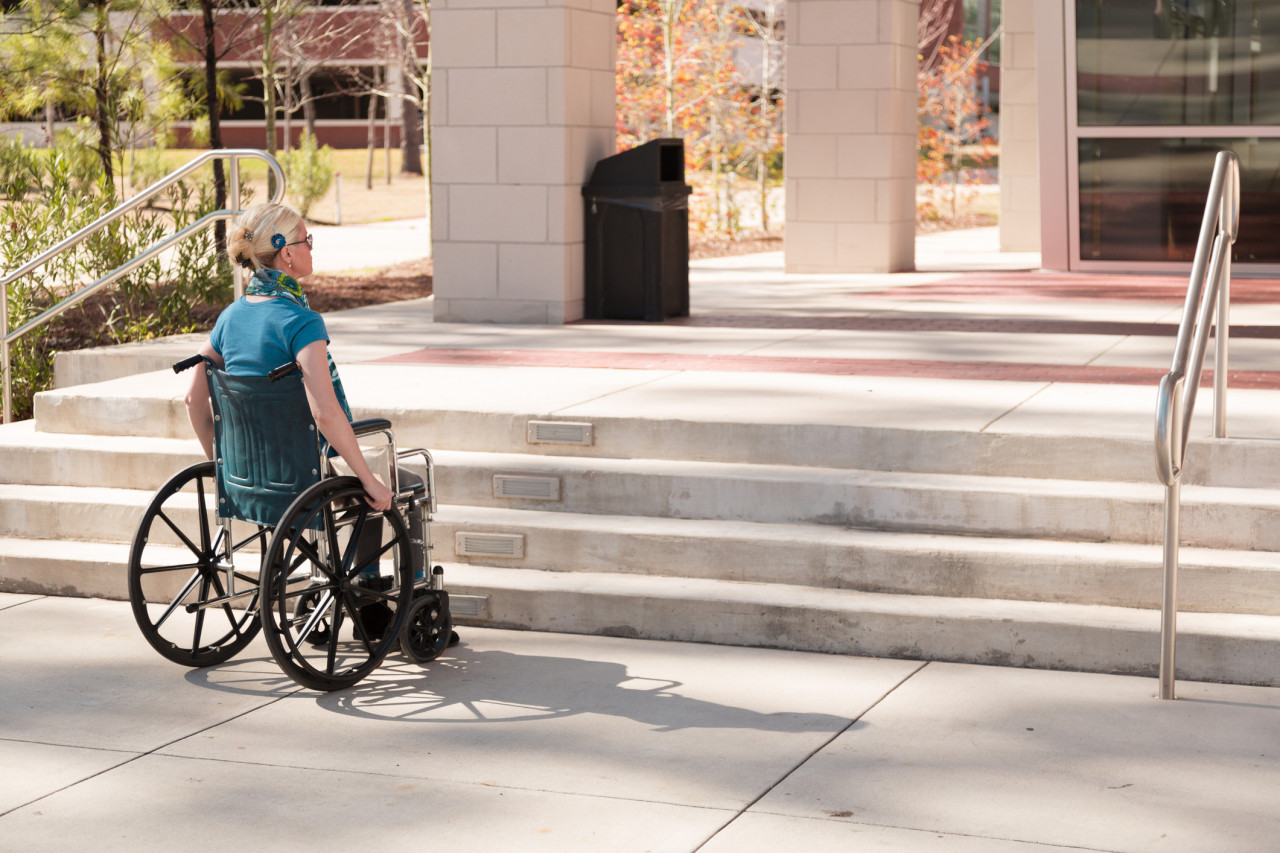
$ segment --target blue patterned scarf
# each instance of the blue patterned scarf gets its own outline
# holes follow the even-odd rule
[[[278,270],[270,269],[261,269],[254,272],[245,290],[244,294],[285,298],[304,308],[309,309],[308,300],[298,281],[292,277]],[[332,354],[327,353],[329,373],[336,397],[349,422],[353,419]]]

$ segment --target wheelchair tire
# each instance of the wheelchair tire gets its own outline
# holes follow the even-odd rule
[[[411,604],[412,576],[411,543],[405,522],[397,510],[381,514],[382,525],[371,528],[379,516],[366,504],[358,478],[336,477],[321,481],[303,492],[282,516],[266,555],[267,576],[260,615],[269,649],[282,670],[301,686],[322,691],[338,690],[358,683],[381,663],[398,639]],[[372,555],[359,553],[371,543],[358,547],[362,533],[375,530],[379,533]],[[376,581],[361,577],[373,565],[381,565],[381,573]]]
[[[183,470],[161,487],[146,510],[132,542],[128,567],[128,588],[133,615],[144,637],[164,658],[194,668],[226,662],[251,642],[260,628],[256,612],[258,576],[270,529],[234,521],[231,536],[240,539],[235,527],[242,526],[246,535],[233,545],[233,554],[243,554],[243,560],[236,559],[235,579],[255,594],[214,607],[187,609],[225,594],[225,568],[219,566],[225,532],[217,520],[214,462],[202,462]]]
[[[401,648],[410,659],[419,664],[426,664],[438,658],[451,643],[453,633],[447,590],[429,590],[423,592],[413,601],[401,637]]]

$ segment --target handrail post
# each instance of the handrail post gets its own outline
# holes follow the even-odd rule
[[[240,181],[239,158],[234,156],[229,158],[229,166],[231,190],[231,195],[228,201],[228,207],[232,214],[229,222],[233,221],[240,211]],[[245,284],[241,266],[232,260],[231,264],[233,275],[233,289],[234,299],[239,300],[244,294]]]
[[[1231,253],[1228,247],[1222,262],[1222,271],[1218,291],[1217,319],[1215,326],[1215,340],[1213,429],[1215,438],[1226,438],[1226,403],[1228,364],[1228,357]]]
[[[8,338],[9,315],[8,310],[8,290],[9,286],[6,282],[0,289],[0,345],[0,372],[3,383],[3,423],[10,423],[12,419],[12,398],[10,372],[10,346]]]
[[[1214,437],[1222,438],[1226,436],[1225,399],[1227,389],[1231,252],[1238,235],[1239,213],[1239,160],[1232,152],[1222,151],[1217,154],[1170,371],[1160,381],[1156,414],[1156,464],[1159,480],[1166,486],[1159,675],[1159,698],[1170,700],[1175,698],[1175,663],[1178,557],[1180,534],[1180,490],[1185,452],[1210,329],[1215,329],[1214,402]]]
[[[1177,599],[1177,578],[1180,517],[1180,480],[1175,480],[1165,490],[1164,570],[1162,600],[1159,675],[1159,694],[1162,701],[1175,699],[1175,654]]]

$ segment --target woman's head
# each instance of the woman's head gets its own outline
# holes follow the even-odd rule
[[[300,215],[289,207],[278,204],[259,204],[246,209],[235,220],[228,232],[228,254],[234,262],[250,270],[267,268],[280,269],[296,277],[309,275],[311,271],[310,247],[306,243],[305,223]]]

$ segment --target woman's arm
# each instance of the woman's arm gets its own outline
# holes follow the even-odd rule
[[[367,494],[367,501],[376,510],[384,511],[391,507],[393,496],[390,489],[374,476],[363,456],[356,438],[335,394],[329,372],[326,341],[320,340],[309,344],[298,352],[297,361],[302,371],[304,384],[313,417],[319,430],[358,477]]]
[[[214,424],[205,366],[202,362],[192,369],[192,380],[185,398],[189,419],[208,459],[212,460],[214,455]],[[211,343],[207,341],[198,352],[220,367],[224,364],[221,356],[214,350]]]

